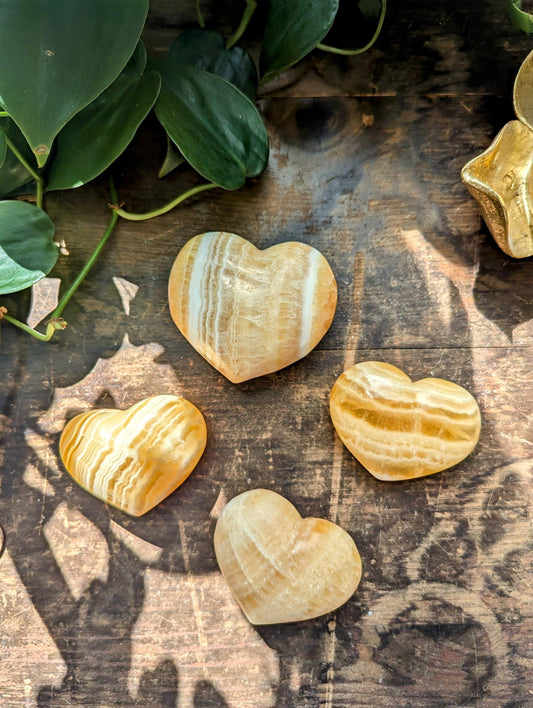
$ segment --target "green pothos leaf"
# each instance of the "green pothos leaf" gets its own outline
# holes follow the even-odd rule
[[[258,77],[255,65],[248,53],[240,47],[233,47],[228,50],[224,39],[220,33],[203,29],[195,29],[182,32],[170,47],[165,61],[170,65],[181,63],[218,75],[235,86],[253,101],[257,92]],[[163,177],[181,164],[186,160],[169,138],[167,145],[167,152],[158,176]]]
[[[12,293],[25,289],[43,278],[53,267],[58,257],[58,247],[53,241],[54,225],[46,213],[41,209],[26,202],[8,201],[0,201],[0,294]]]
[[[33,178],[9,148],[8,147],[2,167],[0,169],[0,199],[18,192],[20,188],[33,183]],[[31,164],[33,160],[33,154],[20,130],[10,118],[2,117],[0,120],[0,135],[4,136],[4,132],[26,160]]]
[[[132,140],[139,126],[153,106],[159,92],[161,81],[159,74],[154,71],[144,72],[147,60],[145,46],[140,42],[134,54],[121,74],[102,94],[70,120],[56,138],[55,151],[49,163],[46,178],[47,190],[67,189],[80,186],[92,180],[114,162]]]
[[[39,166],[43,166],[48,158],[54,138],[61,129],[75,114],[98,96],[119,74],[134,51],[144,25],[149,5],[148,0],[14,0],[0,0],[0,102],[20,128],[32,149]]]
[[[203,29],[194,29],[181,33],[170,47],[166,59],[168,63],[183,63],[217,75],[234,85],[252,100],[255,98],[258,80],[257,71],[254,63],[249,55],[244,49],[236,46],[226,50],[225,40],[220,33]]]
[[[508,0],[508,12],[513,26],[529,34],[533,34],[533,15],[521,9],[522,5],[522,0]]]
[[[230,190],[241,188],[247,177],[258,176],[266,167],[269,149],[268,138],[264,124],[254,104],[237,88],[217,75],[183,64],[165,62],[159,66],[162,76],[162,87],[155,109],[158,118],[170,137],[187,160],[202,176],[221,187]]]
[[[339,0],[289,0],[270,0],[270,4],[263,40],[260,58],[260,69],[262,83],[270,80],[300,60],[316,47],[327,33],[332,25],[339,6]]]
[[[169,136],[167,134],[167,149],[165,157],[158,174],[161,179],[178,167],[186,162],[185,158],[183,156]]]

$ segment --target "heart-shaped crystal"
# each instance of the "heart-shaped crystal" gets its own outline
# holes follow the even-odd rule
[[[319,251],[303,243],[286,241],[262,251],[241,237],[227,232],[209,232],[194,237],[180,251],[171,271],[169,282],[169,302],[171,315],[176,325],[196,350],[211,364],[231,381],[237,383],[279,370],[307,355],[317,344],[329,328],[335,312],[337,293],[335,278],[326,260]]]
[[[302,518],[296,509],[287,499],[269,490],[255,489],[241,494],[230,501],[224,508],[217,523],[214,536],[215,552],[219,566],[229,586],[248,619],[254,624],[269,624],[305,620],[328,613],[346,602],[358,586],[361,576],[361,561],[356,545],[348,533],[334,523],[318,518]]]
[[[456,383],[436,378],[427,378],[414,382],[401,370],[387,363],[368,361],[353,365],[339,377],[332,389],[330,399],[330,410],[333,423],[343,443],[364,467],[380,480],[395,481],[416,478],[439,472],[460,462],[472,452],[479,438],[481,421],[478,405],[470,393]]]
[[[144,514],[172,493],[190,474],[198,462],[205,448],[207,436],[204,418],[198,409],[186,399],[170,395],[159,395],[142,400],[127,410],[95,409],[78,415],[67,423],[60,438],[60,454],[66,468],[77,483],[94,496],[134,516]]]

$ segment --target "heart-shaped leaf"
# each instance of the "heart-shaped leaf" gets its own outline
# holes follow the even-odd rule
[[[258,81],[257,71],[254,63],[248,53],[240,47],[226,48],[225,41],[222,35],[217,32],[203,29],[193,29],[182,33],[174,42],[168,52],[166,60],[170,66],[174,63],[183,63],[209,72],[218,75],[234,85],[252,100],[255,98]],[[169,138],[167,146],[167,152],[158,176],[164,177],[186,160]]]
[[[154,104],[159,92],[161,81],[159,74],[154,71],[143,73],[146,65],[146,51],[143,44],[139,43],[134,55],[122,73],[102,94],[70,120],[57,136],[54,153],[49,165],[47,176],[47,190],[54,190],[78,187],[93,179],[114,162],[132,140],[139,126]]]
[[[23,185],[31,185],[34,179],[8,147],[5,157],[4,162],[0,170],[0,199],[17,192]],[[5,133],[26,160],[30,163],[33,161],[33,154],[20,130],[10,118],[2,117],[0,120],[1,135]]]
[[[165,61],[161,64],[162,86],[155,108],[158,118],[170,137],[187,160],[202,176],[221,187],[230,190],[241,188],[247,178],[259,175],[266,167],[269,149],[267,132],[255,105],[233,85],[216,75],[194,67]]]
[[[91,102],[117,77],[128,61],[139,39],[148,11],[148,0],[19,0],[1,0],[0,5],[0,101],[21,129],[36,156],[39,166],[43,166],[48,158],[54,138],[64,125],[80,110]]]
[[[331,27],[338,9],[339,0],[322,0],[318,2],[314,0],[270,0],[269,9],[262,46],[260,58],[260,70],[263,82],[270,80],[300,60],[319,44]]]
[[[226,49],[224,38],[220,33],[203,29],[194,29],[182,33],[174,42],[169,49],[166,60],[169,64],[176,63],[181,63],[201,69],[217,75],[225,79],[239,89],[253,101],[256,95],[258,79],[256,67],[248,53],[244,49],[235,46],[230,49]]]
[[[58,256],[58,248],[52,240],[54,233],[54,225],[46,213],[41,209],[26,202],[12,201],[0,201],[0,294],[15,292],[27,288],[45,276],[55,264]]]

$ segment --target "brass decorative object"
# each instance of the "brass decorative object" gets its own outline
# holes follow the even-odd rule
[[[515,258],[524,258],[533,255],[533,177],[532,173],[533,155],[533,51],[522,64],[515,81],[513,95],[514,108],[518,119],[507,123],[498,134],[491,145],[482,154],[468,162],[462,169],[461,177],[471,195],[478,201],[485,221],[499,247],[507,254]]]

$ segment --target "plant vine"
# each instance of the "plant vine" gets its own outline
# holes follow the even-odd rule
[[[238,190],[251,178],[258,177],[268,164],[268,134],[254,101],[259,83],[268,82],[317,48],[343,54],[358,54],[372,47],[383,26],[387,0],[365,0],[371,7],[372,40],[361,49],[343,50],[321,43],[334,23],[340,0],[295,0],[291,3],[275,0],[269,2],[258,66],[240,43],[258,6],[256,0],[246,0],[239,24],[229,39],[206,27],[199,0],[195,4],[199,28],[180,32],[163,60],[149,60],[141,38],[149,7],[149,0],[120,0],[98,8],[84,0],[42,0],[29,14],[25,3],[0,16],[0,74],[0,296],[29,288],[52,271],[59,256],[52,223],[44,208],[45,195],[51,191],[77,188],[110,171],[116,159],[123,153],[150,112],[154,111],[167,136],[168,152],[160,176],[187,162],[205,180],[159,208],[138,214],[120,205],[115,186],[110,176],[110,221],[88,260],[61,298],[47,321],[44,333],[32,328],[0,305],[0,319],[45,342],[67,326],[61,314],[103,250],[120,220],[143,221],[166,213],[192,197],[213,189]],[[16,63],[7,53],[14,44],[21,47]],[[58,29],[66,24],[80,29],[67,36]]]

